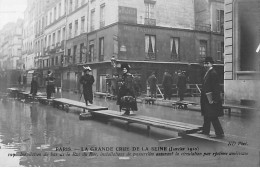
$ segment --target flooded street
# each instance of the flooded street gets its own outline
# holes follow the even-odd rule
[[[147,136],[146,129],[144,125],[131,124],[128,132],[125,127],[125,121],[114,120],[109,122],[95,119],[91,120],[80,121],[78,114],[82,112],[82,109],[72,108],[67,112],[48,106],[36,103],[25,103],[11,99],[6,103],[0,101],[0,166],[7,166],[79,166],[83,167],[94,166],[199,166],[259,166],[259,146],[258,142],[253,143],[254,146],[250,146],[258,149],[253,151],[249,149],[232,148],[212,142],[208,142],[197,139],[179,139],[165,143],[157,142],[160,140],[177,137],[177,133],[152,127],[151,136]],[[184,110],[179,110],[167,107],[152,105],[139,104],[137,114],[194,124],[200,126],[203,122],[199,112]],[[259,116],[247,117],[225,117],[220,119],[226,133],[255,141],[259,141]],[[241,151],[249,153],[247,156],[238,156],[234,157],[216,156],[207,157],[201,156],[189,156],[185,155],[181,156],[170,155],[158,156],[154,155],[159,147],[184,147],[188,154],[191,152],[186,149],[193,147],[198,148],[200,152],[211,152],[211,153],[228,150],[233,151]],[[118,106],[115,105],[115,101],[96,98],[94,100],[95,105],[105,106],[112,110],[118,110]],[[63,94],[63,97],[77,100],[79,95],[69,94]]]

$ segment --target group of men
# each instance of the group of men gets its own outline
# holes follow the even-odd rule
[[[164,90],[164,94],[163,96],[165,100],[167,100],[165,99],[171,100],[172,93],[172,89],[173,79],[170,73],[166,70],[163,76],[162,86]],[[186,90],[187,78],[184,71],[179,70],[178,73],[177,87],[178,89],[178,96],[180,97],[180,101],[184,100],[184,94]],[[151,98],[157,98],[157,90],[159,90],[159,88],[157,84],[157,77],[155,76],[155,72],[152,72],[152,73],[148,78],[147,82],[149,86],[151,95]]]

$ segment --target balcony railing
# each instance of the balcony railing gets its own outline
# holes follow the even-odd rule
[[[146,18],[145,17],[144,24],[147,25],[151,25],[155,26],[156,24],[156,19]]]
[[[156,53],[153,53],[150,52],[146,53],[146,60],[156,60]]]
[[[203,31],[210,32],[211,30],[211,25],[209,24],[196,24],[195,26],[195,30],[199,31]]]

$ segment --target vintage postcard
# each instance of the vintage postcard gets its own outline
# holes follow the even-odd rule
[[[0,167],[260,167],[260,162],[260,32],[260,0],[88,0],[0,0]]]

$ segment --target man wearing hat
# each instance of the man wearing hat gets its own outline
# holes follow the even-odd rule
[[[122,108],[124,108],[126,109],[124,114],[126,115],[130,115],[130,110],[135,111],[137,111],[137,105],[135,96],[134,83],[133,79],[133,75],[129,73],[130,68],[128,64],[124,63],[121,66],[121,68],[123,72],[121,82],[121,86],[120,86],[117,100],[117,104],[120,106],[120,112]]]
[[[55,82],[54,84],[55,79],[52,72],[50,71],[47,72],[46,83],[46,87],[47,99],[50,99],[51,98],[51,94],[54,93],[55,93]]]
[[[85,67],[83,66],[84,71],[84,75],[80,77],[80,82],[83,86],[83,93],[86,105],[88,105],[88,101],[91,105],[93,102],[93,97],[92,86],[95,80],[94,79],[93,75],[91,75],[89,74],[91,70],[92,69],[88,66],[89,67]]]
[[[212,57],[206,57],[204,62],[204,66],[206,70],[206,73],[203,79],[201,94],[201,112],[203,117],[204,115],[204,121],[203,128],[201,133],[209,136],[211,123],[212,123],[213,127],[214,127],[216,136],[212,136],[210,137],[220,138],[224,137],[224,132],[219,121],[218,117],[222,116],[224,115],[222,106],[222,102],[220,92],[221,94],[221,88],[217,73],[213,67],[213,65],[214,61],[213,61]]]

